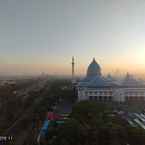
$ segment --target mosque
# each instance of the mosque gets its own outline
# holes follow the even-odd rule
[[[101,69],[100,65],[96,62],[95,58],[94,58],[88,67],[87,72],[87,74],[85,78],[81,80],[77,83],[77,87],[78,101],[87,100],[101,101],[105,102],[110,101],[122,102],[141,101],[145,101],[145,84],[140,81],[137,80],[130,75],[128,73],[126,76],[121,82],[116,81],[110,77],[108,77],[102,76]]]

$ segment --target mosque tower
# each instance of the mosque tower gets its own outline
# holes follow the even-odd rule
[[[74,67],[75,67],[74,56],[72,58],[72,64],[71,62],[72,66],[72,80],[73,82],[75,73],[74,70],[75,72]]]

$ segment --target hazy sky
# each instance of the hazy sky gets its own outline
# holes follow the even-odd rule
[[[44,72],[60,74],[69,74],[71,71],[71,58],[74,54],[77,63],[76,68],[78,74],[84,73],[93,56],[102,65],[104,72],[110,72],[118,69],[124,71],[130,71],[134,73],[145,73],[145,0],[0,0],[0,74],[24,74],[22,73],[30,74]]]

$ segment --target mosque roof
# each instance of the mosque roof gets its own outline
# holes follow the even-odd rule
[[[96,61],[94,57],[93,59],[89,66],[88,67],[87,72],[87,76],[82,80],[78,83],[78,86],[87,87],[111,87],[113,84],[113,82],[101,76],[101,68],[100,66]]]
[[[93,88],[98,87],[111,87],[115,85],[113,82],[111,82],[104,78],[100,76],[96,76],[92,77],[87,77],[83,79],[83,80],[79,82],[78,86],[87,87],[95,87]]]
[[[81,87],[90,87],[94,88],[101,87],[140,87],[145,86],[144,84],[137,80],[132,76],[128,74],[126,76],[124,80],[120,83],[115,80],[111,75],[106,76],[108,77],[103,77],[101,74],[101,68],[99,64],[97,63],[95,59],[93,59],[93,60],[89,66],[88,67],[87,72],[87,76],[78,83],[78,86]]]

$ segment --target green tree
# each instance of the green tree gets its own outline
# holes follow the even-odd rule
[[[112,111],[112,107],[111,107],[106,104],[102,103],[98,103],[90,101],[82,101],[74,106],[71,114],[70,115],[70,119],[67,120],[62,126],[55,128],[51,129],[48,136],[48,144],[51,145],[104,145],[127,145],[125,144],[134,145],[144,145],[145,141],[145,131],[142,129],[138,128],[134,128],[127,124],[127,122],[122,119],[118,116],[113,114]]]

